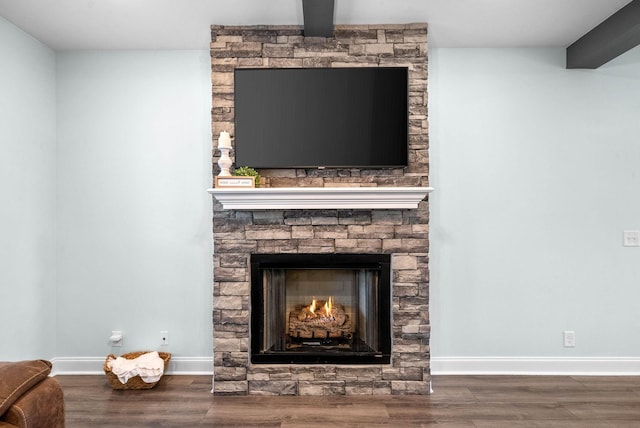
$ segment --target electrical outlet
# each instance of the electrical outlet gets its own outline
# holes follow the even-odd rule
[[[168,331],[160,331],[160,344],[161,346],[165,346],[169,344],[169,336]]]
[[[123,345],[123,335],[122,331],[112,331],[109,340],[111,344],[111,346],[116,347],[122,347]]]
[[[630,247],[640,247],[640,231],[636,230],[626,230],[624,231],[623,232],[623,246]]]
[[[576,341],[575,332],[573,331],[564,331],[563,334],[563,341],[564,347],[575,347],[576,345]]]

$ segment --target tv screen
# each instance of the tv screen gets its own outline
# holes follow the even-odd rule
[[[235,69],[235,165],[259,168],[384,168],[407,166],[408,102],[408,68],[361,68],[295,68],[273,69]]]

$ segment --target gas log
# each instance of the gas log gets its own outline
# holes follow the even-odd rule
[[[348,315],[345,313],[344,306],[339,304],[332,305],[327,312],[326,302],[322,301],[315,302],[311,305],[296,305],[289,315],[289,321],[288,332],[289,336],[308,339],[313,338],[323,339],[328,338],[351,338],[351,321]],[[317,305],[318,309],[313,309]]]

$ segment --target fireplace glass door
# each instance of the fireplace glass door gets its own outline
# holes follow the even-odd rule
[[[312,255],[280,255],[253,255],[251,260],[252,328],[251,334],[252,350],[251,357],[252,363],[305,363],[382,364],[390,362],[390,257],[386,255],[354,255],[350,254]]]

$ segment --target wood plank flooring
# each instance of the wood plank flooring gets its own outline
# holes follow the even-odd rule
[[[102,376],[56,376],[65,393],[67,428],[100,427],[279,427],[283,428],[338,427],[473,427],[492,428],[551,427],[556,428],[591,427],[596,428],[640,427],[640,377],[503,376],[435,376],[433,380],[434,393],[430,396],[273,397],[265,396],[224,397],[211,395],[211,376],[165,376],[155,389],[141,391],[113,391]]]

